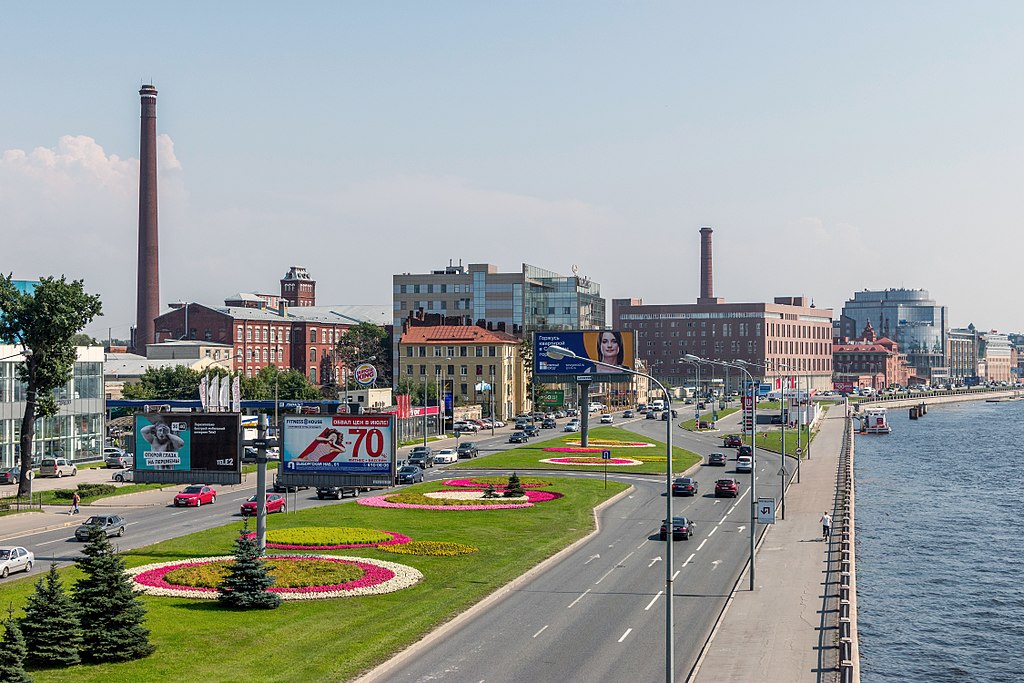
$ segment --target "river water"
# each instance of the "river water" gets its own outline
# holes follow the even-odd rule
[[[855,451],[858,622],[863,682],[1024,682],[1024,466],[1024,401],[989,403],[982,401],[930,407],[927,416],[911,422],[906,408],[889,410],[892,435],[857,435]]]

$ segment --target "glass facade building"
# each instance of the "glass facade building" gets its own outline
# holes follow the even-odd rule
[[[947,343],[947,309],[931,299],[928,291],[923,289],[913,290],[893,288],[879,291],[866,290],[855,293],[853,298],[845,303],[840,317],[839,330],[841,336],[853,339],[857,337],[869,321],[878,335],[890,338],[897,342],[901,351],[907,354],[907,363],[916,370],[918,376],[940,375],[945,376],[948,365],[946,357]]]

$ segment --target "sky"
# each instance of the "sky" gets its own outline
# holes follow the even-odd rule
[[[573,268],[600,284],[604,298],[639,297],[646,303],[691,303],[699,296],[699,228],[713,227],[715,295],[736,302],[802,295],[837,313],[857,289],[926,288],[956,326],[1024,332],[1024,309],[1004,301],[1020,287],[1015,256],[1024,244],[1020,233],[1024,104],[1024,2],[581,2],[197,2],[100,2],[13,3],[3,9],[0,59],[4,105],[0,107],[0,270],[19,279],[66,275],[102,298],[105,313],[86,329],[98,338],[127,338],[134,323],[138,219],[139,87],[150,82],[158,89],[160,304],[189,301],[218,305],[235,292],[279,293],[279,281],[292,265],[304,266],[317,282],[318,305],[391,304],[392,275],[483,261],[517,272],[523,262],[568,275]]]

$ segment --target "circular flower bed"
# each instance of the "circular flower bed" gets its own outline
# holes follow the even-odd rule
[[[441,499],[431,498],[421,494],[393,494],[360,498],[356,502],[361,505],[385,508],[403,508],[437,510],[479,510],[512,509],[532,507],[535,503],[563,497],[561,493],[537,491],[526,491],[526,502],[507,503],[505,499],[500,497],[490,499],[468,500]],[[421,500],[425,502],[407,502]]]
[[[414,541],[400,546],[381,547],[380,549],[391,553],[436,556],[441,556],[445,557],[463,555],[478,552],[478,548],[462,544],[451,542],[425,541]]]
[[[642,465],[643,461],[627,458],[611,458],[606,460],[601,458],[587,457],[559,457],[557,458],[543,459],[539,462],[554,464],[577,465],[585,465],[590,466],[607,464],[621,466],[629,466]]]
[[[485,488],[490,485],[494,485],[499,490],[507,486],[508,481],[508,477],[492,476],[494,477],[477,477],[461,479],[450,479],[442,482],[444,486],[479,488]],[[544,479],[533,477],[520,477],[520,486],[525,489],[542,487],[551,485],[550,481]]]
[[[631,442],[607,439],[594,440],[592,439],[588,441],[588,446],[606,449],[609,448],[645,448],[654,447],[655,444],[647,442]],[[571,446],[582,446],[581,441],[566,441],[565,443]]]
[[[493,500],[493,498],[484,498],[484,490],[442,490],[444,491],[429,492],[422,494],[431,499],[454,500],[469,500],[473,501],[488,500]],[[526,495],[509,497],[501,494],[501,500],[508,502],[525,502],[529,500]]]
[[[286,600],[310,600],[385,594],[415,585],[423,578],[422,573],[411,567],[386,561],[366,558],[303,554],[299,555],[276,555],[265,557],[271,564],[289,562],[299,566],[288,568],[288,586],[274,586],[268,589]],[[203,565],[226,565],[234,560],[234,556],[219,556],[145,565],[127,570],[135,583],[148,595],[202,599],[217,599],[218,591],[213,587],[172,583],[171,579],[178,580],[187,579],[191,574],[185,570]],[[328,576],[348,578],[340,583],[317,583],[319,575],[325,574],[325,562],[345,565],[344,569],[326,572]]]
[[[408,543],[411,539],[407,536],[394,532],[362,528],[342,527],[301,527],[288,529],[275,529],[267,532],[267,547],[282,550],[329,550],[365,547],[376,547]],[[249,533],[248,537],[255,537],[255,533]]]

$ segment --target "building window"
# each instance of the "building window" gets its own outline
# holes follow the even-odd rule
[[[309,334],[309,339],[310,343],[317,343],[317,329],[315,328],[311,328]]]
[[[246,341],[252,341],[252,332],[251,328],[247,328],[246,331]]]
[[[476,375],[478,376],[482,376],[483,374],[483,365],[476,365]]]
[[[413,355],[413,346],[412,348],[411,346],[406,348],[406,356],[408,357],[412,357]]]
[[[484,353],[484,348],[479,346],[475,348],[475,356],[478,357],[483,357]]]
[[[426,357],[426,347],[424,346],[420,346],[419,345],[418,350],[419,357]]]
[[[238,341],[243,341],[243,329],[241,326],[237,328],[237,332],[236,339]]]
[[[316,349],[311,347],[309,357],[310,362],[316,362],[317,358],[316,357]]]
[[[467,357],[468,355],[468,348],[464,346],[463,346],[459,348],[459,356],[462,357]]]
[[[316,383],[317,379],[316,372],[316,368],[314,367],[315,368],[310,368],[309,373],[310,382],[314,384]]]
[[[460,368],[460,375],[465,377],[468,373],[468,366],[466,365],[461,365]]]

